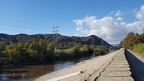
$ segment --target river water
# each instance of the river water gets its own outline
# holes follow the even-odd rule
[[[84,57],[78,60],[68,61],[63,62],[65,61],[61,62],[63,61],[61,61],[54,63],[56,64],[44,65],[30,66],[26,66],[21,68],[9,69],[1,69],[0,72],[0,81],[32,81],[41,76],[52,72],[57,71],[70,66],[75,64],[81,61],[92,58],[90,57]]]

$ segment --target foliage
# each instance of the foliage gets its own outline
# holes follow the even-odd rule
[[[140,44],[135,44],[134,46],[134,50],[140,53],[144,53],[144,43],[138,43]]]
[[[134,34],[133,32],[129,32],[127,36],[125,37],[121,43],[121,45],[123,48],[132,49],[133,49],[133,45],[136,44],[137,44],[141,41],[139,41],[140,37],[139,34]]]
[[[11,62],[15,64],[16,62],[18,64],[20,62],[22,51],[23,50],[22,47],[21,43],[17,44],[11,44],[6,46],[5,53],[8,58]]]
[[[94,50],[94,52],[92,52],[96,55],[95,56],[103,55],[109,52],[109,49],[105,47],[95,47]]]
[[[144,33],[140,35],[140,42],[143,43],[144,43]]]
[[[109,52],[108,48],[109,50],[109,48],[104,47],[100,47],[91,45],[82,45],[79,43],[74,43],[74,45],[70,48],[62,50],[60,50],[56,52],[55,53],[58,61],[59,60],[68,60],[77,59],[84,56],[90,56],[94,54],[96,55],[94,56],[103,55]]]
[[[123,40],[121,43],[121,46],[125,48],[131,49],[142,54],[144,53],[144,33],[140,34],[140,35],[136,33],[135,35],[133,32],[131,32],[129,33],[128,34]]]
[[[9,67],[13,66],[14,67],[18,67],[23,65],[40,64],[51,63],[60,60],[69,60],[78,59],[84,56],[91,56],[93,54],[98,55],[102,55],[108,52],[107,49],[108,48],[91,45],[87,45],[87,44],[82,45],[81,43],[71,42],[65,45],[66,44],[61,45],[61,50],[55,50],[54,44],[43,39],[36,39],[32,41],[21,42],[13,43],[14,42],[8,43],[6,43],[2,41],[0,41],[0,67],[9,66]],[[18,39],[20,40],[20,36]]]
[[[80,48],[80,52],[85,55],[90,53],[91,50],[89,46],[88,45],[84,45]]]
[[[0,42],[0,65],[4,66],[6,65],[19,66],[23,64],[37,64],[55,62],[54,47],[52,43],[48,43],[48,42],[42,39],[36,39],[33,41],[28,41],[24,43],[19,42],[17,43],[11,43],[7,45],[6,45],[2,42]]]

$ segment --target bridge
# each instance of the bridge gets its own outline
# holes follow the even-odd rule
[[[43,76],[35,80],[36,81],[144,81],[144,61],[143,59],[139,59],[139,57],[136,57],[131,51],[127,50],[126,50],[122,48],[122,49],[119,50],[108,54],[103,56],[99,56],[83,62],[81,62],[67,68],[63,69],[59,71],[53,72],[49,74]]]

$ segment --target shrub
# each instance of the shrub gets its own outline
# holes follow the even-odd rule
[[[135,44],[134,46],[134,50],[142,54],[143,52],[144,54],[144,43],[138,43],[140,44]]]

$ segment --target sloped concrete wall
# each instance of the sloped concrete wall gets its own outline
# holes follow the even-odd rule
[[[132,75],[135,81],[144,81],[144,62],[139,59],[133,54],[132,53],[130,50],[125,50],[126,57],[130,65],[132,73]]]

